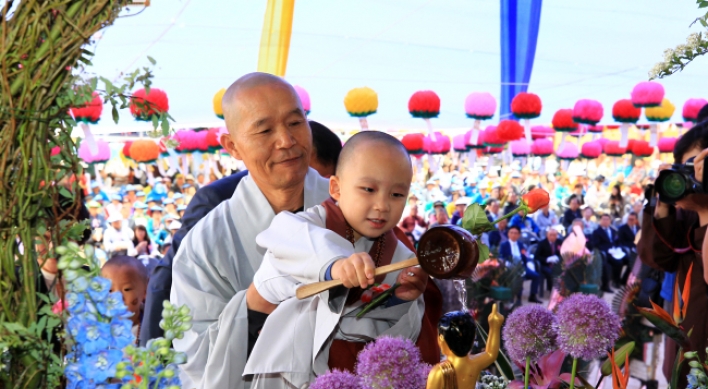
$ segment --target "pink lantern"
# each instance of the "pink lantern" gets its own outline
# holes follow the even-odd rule
[[[467,148],[470,149],[481,149],[485,147],[484,145],[484,141],[482,135],[483,132],[479,133],[475,142],[473,139],[473,134],[474,130],[469,130],[466,135],[467,143]]]
[[[308,115],[311,111],[311,103],[309,93],[303,88],[299,86],[295,85],[293,86],[298,95],[306,115]]]
[[[531,128],[531,133],[533,141],[534,140],[545,138],[551,138],[555,136],[555,132],[552,127],[538,125],[540,126],[535,126]]]
[[[529,155],[531,151],[531,146],[523,137],[522,139],[510,142],[510,144],[512,155],[515,157],[525,157]]]
[[[587,129],[589,133],[598,134],[602,133],[604,129],[604,125],[591,125],[593,126],[588,126]]]
[[[605,147],[605,146],[610,140],[606,138],[599,138],[594,141],[597,142],[603,147],[603,151]]]
[[[577,159],[579,155],[578,147],[574,143],[566,142],[560,145],[560,149],[556,152],[556,156],[560,159],[567,161],[571,161]]]
[[[655,107],[660,106],[665,94],[664,88],[659,82],[645,81],[637,84],[633,89],[631,93],[631,100],[635,107]]]
[[[708,101],[702,98],[691,98],[686,101],[683,107],[683,112],[682,112],[684,120],[688,122],[696,122],[697,120],[699,111],[706,105],[708,104]]]
[[[462,134],[454,136],[453,141],[453,145],[454,151],[459,152],[465,152],[469,149],[467,149],[466,134]]]
[[[547,157],[553,154],[554,149],[554,145],[552,141],[546,138],[542,138],[535,140],[531,146],[531,153],[536,156],[543,157]]]
[[[601,143],[594,141],[590,141],[592,142],[587,142],[582,145],[581,150],[581,156],[586,159],[595,159],[599,157],[602,153],[603,148]]]
[[[426,153],[435,155],[436,154],[446,154],[450,151],[451,145],[450,138],[441,134],[440,132],[436,132],[434,138],[430,136],[425,136],[423,144],[423,149]]]
[[[496,111],[497,105],[496,99],[488,92],[474,92],[467,96],[465,103],[465,109],[467,117],[474,119],[474,122],[470,139],[470,142],[474,144],[478,144],[478,137],[481,130],[481,121],[491,119],[494,115]]]
[[[592,125],[596,125],[602,118],[604,114],[604,110],[602,105],[599,101],[588,99],[582,99],[577,101],[573,109],[573,120],[578,123]]]
[[[667,154],[673,153],[675,146],[676,143],[678,139],[673,137],[669,137],[667,138],[663,138],[659,139],[658,144],[658,148],[660,153]]]
[[[95,163],[100,163],[108,161],[110,159],[111,153],[110,148],[107,142],[103,140],[96,140],[96,146],[98,151],[96,154],[91,153],[89,145],[85,142],[81,142],[78,152],[79,158],[88,164]]]

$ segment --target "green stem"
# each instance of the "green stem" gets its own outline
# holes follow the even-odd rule
[[[379,305],[393,293],[401,284],[397,283],[390,288],[382,293],[375,299],[368,304],[362,311],[358,313],[356,317],[360,318],[373,309]]]
[[[524,210],[526,215],[527,211],[527,207],[523,204],[519,206],[516,209],[505,215],[497,219],[492,222],[493,225],[499,222],[499,221],[508,219],[512,217],[518,213],[518,212]]]
[[[571,376],[570,389],[574,389],[574,383],[577,371],[577,358],[574,358],[573,361]]]
[[[530,366],[530,356],[527,356],[526,359],[526,366],[524,382],[524,389],[528,389],[529,388],[529,384]]]

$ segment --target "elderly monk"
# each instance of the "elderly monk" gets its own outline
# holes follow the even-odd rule
[[[229,133],[222,136],[221,143],[232,156],[243,161],[250,173],[241,179],[232,198],[220,204],[197,224],[186,236],[174,259],[171,302],[178,305],[186,304],[192,311],[194,327],[182,339],[173,342],[176,349],[187,353],[188,363],[180,366],[184,388],[246,388],[250,386],[249,378],[242,378],[250,342],[257,331],[249,337],[249,323],[257,318],[248,311],[245,294],[266,251],[255,244],[255,236],[267,228],[276,214],[284,210],[296,212],[319,204],[328,198],[328,182],[307,166],[312,146],[311,134],[300,102],[293,88],[279,77],[254,72],[239,79],[227,91],[222,102],[225,119]],[[435,326],[439,317],[439,292],[430,281],[425,292],[426,318],[421,326]],[[436,340],[419,337],[418,344],[432,342]]]

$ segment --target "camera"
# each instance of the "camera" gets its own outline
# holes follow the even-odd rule
[[[704,169],[703,174],[703,183],[699,182],[695,179],[695,174],[693,157],[684,164],[675,164],[669,169],[660,172],[654,184],[656,192],[659,194],[659,200],[664,203],[673,204],[691,194],[703,194],[708,193],[708,178],[707,176],[708,170]]]

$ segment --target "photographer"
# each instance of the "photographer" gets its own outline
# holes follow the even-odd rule
[[[648,190],[647,197],[648,203],[644,210],[641,238],[637,246],[639,257],[647,265],[668,272],[675,272],[678,285],[683,286],[689,269],[692,265],[691,287],[688,312],[681,326],[686,329],[693,329],[690,336],[691,350],[698,352],[700,358],[705,358],[705,349],[708,344],[708,318],[704,313],[702,308],[708,305],[708,299],[703,278],[704,272],[701,251],[708,223],[708,195],[700,193],[702,189],[694,190],[698,193],[681,194],[674,184],[680,180],[666,180],[667,172],[660,174],[656,181],[653,190]],[[704,121],[698,124],[683,135],[676,144],[674,151],[674,161],[676,165],[661,165],[660,171],[672,169],[674,178],[683,176],[684,182],[693,181],[685,178],[693,176],[692,164],[686,165],[703,150],[708,147],[708,127]],[[678,347],[673,340],[666,338],[663,373],[670,380],[672,370]],[[689,369],[686,364],[680,374],[679,387],[686,387],[686,375]],[[659,200],[657,194],[662,194],[663,199],[677,196],[671,204]]]
[[[704,163],[705,159],[708,155],[708,148],[702,151],[699,155],[695,157],[694,161],[695,177],[697,181],[702,183],[704,182],[703,178],[705,173],[704,170]],[[704,280],[708,285],[708,229],[703,241],[702,248],[703,272]]]

